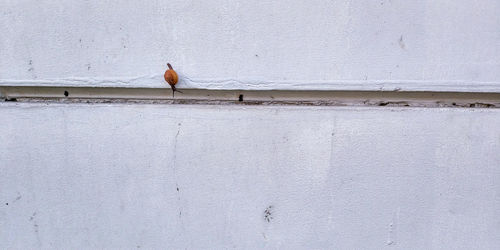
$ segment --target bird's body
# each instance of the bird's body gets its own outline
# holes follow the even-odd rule
[[[175,91],[179,92],[183,93],[182,92],[176,89],[175,85],[176,85],[178,81],[178,77],[177,73],[173,70],[172,66],[168,63],[167,62],[168,69],[165,71],[164,76],[165,81],[169,84],[172,89],[173,97],[175,92]]]

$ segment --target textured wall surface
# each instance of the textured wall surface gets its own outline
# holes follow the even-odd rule
[[[104,248],[215,249],[235,248],[306,249],[316,248],[363,249],[496,249],[500,243],[500,109],[444,109],[332,107],[227,106],[117,104],[37,104],[0,102],[0,248],[37,248],[56,249]],[[500,92],[500,1],[431,0],[329,1],[253,1],[231,0],[192,1],[133,1],[1,0],[0,5],[0,86],[50,86],[167,87],[161,78],[167,62],[171,62],[181,76],[180,88],[217,89],[370,90]]]
[[[78,77],[87,78],[160,76],[169,60],[184,76],[194,79],[234,79],[253,82],[268,81],[300,82],[305,81],[363,80],[462,81],[470,83],[481,82],[500,82],[500,2],[496,0],[466,1],[437,1],[433,0],[415,1],[394,0],[364,1],[341,0],[337,1],[245,1],[223,0],[201,1],[172,0],[168,1],[64,1],[2,0],[0,6],[0,79],[44,79]]]
[[[496,249],[500,244],[500,110],[486,109],[349,108],[164,105],[3,104],[0,109],[0,248],[82,248],[86,247],[199,249],[250,248],[309,249],[313,248],[368,249],[394,248],[405,249]]]

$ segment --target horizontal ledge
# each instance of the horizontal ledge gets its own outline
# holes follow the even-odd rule
[[[262,90],[305,91],[397,91],[420,92],[424,91],[431,92],[459,92],[500,93],[500,82],[459,81],[407,80],[345,80],[323,81],[303,81],[285,80],[281,81],[248,79],[195,79],[180,75],[181,80],[178,84],[179,89],[225,90],[248,90],[257,91]],[[4,79],[0,79],[0,86],[9,87],[76,87],[99,88],[103,87],[108,88],[170,88],[163,79],[162,75],[153,75],[151,76],[112,78],[99,78],[77,77],[57,79],[20,80]]]
[[[177,93],[174,98],[170,89],[162,88],[119,88],[57,87],[11,87],[0,86],[0,95],[4,101],[38,102],[101,103],[139,103],[170,104],[203,104],[226,105],[236,104],[251,105],[286,105],[319,106],[366,106],[409,107],[446,107],[479,108],[500,108],[500,93],[475,93],[453,92],[412,92],[390,91],[293,91],[271,90],[258,91],[248,90],[212,90],[184,89],[182,93]]]

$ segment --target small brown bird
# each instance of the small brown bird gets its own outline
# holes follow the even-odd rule
[[[174,98],[175,91],[182,93],[182,92],[176,89],[175,85],[177,84],[178,80],[178,76],[176,72],[175,72],[170,64],[171,63],[167,63],[168,68],[164,74],[164,78],[166,82],[170,85],[172,89],[173,96]]]

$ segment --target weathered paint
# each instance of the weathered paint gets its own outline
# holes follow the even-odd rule
[[[255,248],[427,249],[495,249],[500,245],[500,183],[500,111],[491,109],[427,109],[407,108],[199,106],[193,105],[98,104],[0,103],[0,248],[217,248]],[[161,93],[149,94],[157,88],[167,87],[161,76],[170,61],[182,77],[178,88],[221,90],[302,90],[294,95],[301,101],[319,96],[310,90],[484,92],[500,92],[500,2],[495,0],[471,1],[404,1],[400,0],[362,1],[183,1],[24,1],[0,0],[0,93],[8,98],[15,86],[34,86],[34,97],[76,97],[74,88],[55,93],[37,87],[116,87],[80,91],[88,98],[107,96],[123,98],[145,95],[161,98]],[[457,102],[450,93],[447,105],[477,105],[473,94],[467,93]],[[416,103],[439,100],[426,93]],[[229,100],[238,96],[225,92],[217,92]],[[260,92],[251,95],[260,100],[268,97]],[[487,100],[498,103],[495,95]]]
[[[93,104],[56,104],[0,103],[0,248],[147,248],[198,249],[202,248],[363,249],[397,248],[402,249],[494,249],[500,245],[500,128],[500,109],[301,107]]]
[[[181,75],[180,87],[223,89],[249,89],[392,90],[396,89],[407,90],[476,91],[500,91],[500,2],[496,0],[466,1],[415,1],[393,0],[368,1],[238,1],[230,0],[194,1],[177,0],[163,1],[69,1],[63,0],[41,1],[0,1],[0,79],[7,84],[37,80],[31,84],[132,85],[155,87],[163,85],[161,75],[170,61]]]

